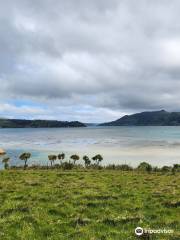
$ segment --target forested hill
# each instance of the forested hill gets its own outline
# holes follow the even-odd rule
[[[30,120],[12,119],[0,119],[0,128],[53,128],[70,127],[86,127],[86,125],[80,122],[76,121],[69,122],[67,121],[46,120]]]
[[[144,112],[138,113],[130,115],[126,115],[119,119],[114,121],[101,124],[99,125],[102,126],[180,126],[180,112],[168,112],[164,110],[160,110],[162,111]]]

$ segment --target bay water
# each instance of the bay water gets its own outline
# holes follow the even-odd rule
[[[180,163],[180,127],[172,126],[174,127],[166,126],[139,126],[141,127],[134,126],[120,127],[97,127],[75,128],[40,128],[32,129],[34,128],[14,129],[0,129],[0,147],[6,150],[8,155],[11,157],[11,165],[20,165],[24,164],[19,159],[19,155],[23,152],[27,151],[32,153],[32,156],[28,164],[40,164],[45,165],[49,164],[48,159],[48,154],[56,154],[64,152],[66,155],[66,159],[69,160],[70,155],[77,154],[81,157],[86,154],[91,157],[96,154],[101,154],[104,159],[102,163],[103,165],[112,164],[128,164],[132,166],[137,166],[141,161],[146,161],[155,166],[172,165],[175,163]]]

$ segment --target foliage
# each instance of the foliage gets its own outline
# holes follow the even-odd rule
[[[179,172],[180,172],[180,164],[174,164],[173,167],[169,166],[164,166],[160,168],[152,166],[149,163],[145,162],[141,162],[136,169],[126,164],[117,165],[113,164],[112,164],[105,166],[100,166],[99,164],[103,159],[103,157],[99,154],[98,154],[91,158],[94,162],[95,160],[95,164],[91,164],[91,161],[87,155],[84,155],[82,159],[83,159],[85,167],[85,168],[90,169],[95,169],[100,170],[104,169],[111,170],[134,171],[139,171],[151,173],[152,172],[171,173],[174,175]],[[51,168],[59,169],[60,168],[65,170],[78,169],[82,169],[83,165],[80,164],[76,165],[76,160],[77,162],[80,158],[78,154],[71,155],[70,159],[74,160],[73,161],[73,165],[70,161],[68,162],[63,162],[61,161],[65,159],[65,155],[66,154],[62,153],[57,156],[53,154],[52,155],[48,155],[48,158],[51,163]],[[36,169],[49,169],[49,166],[32,165],[28,168],[27,161],[31,156],[31,153],[25,152],[20,155],[19,158],[25,162],[24,167],[24,169]],[[5,169],[9,168],[14,169],[20,169],[23,167],[19,166],[9,166],[9,162],[10,158],[5,156],[1,163],[4,163],[4,167]],[[60,160],[60,164],[54,164],[54,162],[58,159]]]
[[[28,168],[27,167],[27,160],[31,157],[31,153],[25,152],[26,153],[22,153],[19,157],[20,160],[24,161],[24,169]]]
[[[119,119],[115,121],[105,123],[99,125],[103,126],[179,126],[180,124],[180,112],[168,112],[164,110],[161,110],[159,111],[145,112],[137,113],[130,115],[126,115]]]
[[[161,169],[162,172],[169,172],[173,169],[171,167],[167,166],[163,166]]]
[[[70,158],[71,159],[73,160],[75,166],[76,160],[77,162],[80,158],[78,155],[74,154],[75,155],[71,155]]]
[[[127,171],[131,171],[134,169],[132,167],[126,164],[119,165],[111,164],[107,166],[106,169],[117,170]]]
[[[65,163],[61,163],[63,164],[61,165],[64,171],[65,170],[69,170],[73,169],[74,166],[75,165],[70,162],[63,162]]]
[[[83,123],[76,121],[69,122],[67,121],[46,120],[33,120],[15,119],[0,119],[0,128],[50,128],[73,127],[85,127],[87,126]]]
[[[65,154],[63,153],[59,154],[57,155],[59,156],[57,156],[60,161],[61,165],[62,163],[62,162],[65,158]]]
[[[98,154],[93,157],[92,158],[93,161],[95,161],[96,165],[100,165],[99,164],[103,159],[102,155]]]
[[[52,166],[54,162],[57,158],[57,156],[55,155],[48,155],[48,158],[51,163],[51,167]]]
[[[3,164],[4,162],[4,169],[8,169],[9,167],[9,165],[10,157],[6,156],[8,157],[4,157],[2,161]]]
[[[2,163],[8,163],[10,161],[10,157],[5,157],[4,159],[3,157]]]
[[[91,162],[91,161],[88,156],[84,155],[86,156],[83,156],[83,159],[86,167],[90,166]]]
[[[146,172],[151,172],[152,171],[152,167],[149,163],[145,162],[143,162],[139,164],[138,169],[139,170],[148,171]]]
[[[172,170],[175,174],[175,172],[180,172],[180,164],[174,164]]]

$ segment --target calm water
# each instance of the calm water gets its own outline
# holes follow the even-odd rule
[[[47,155],[51,153],[56,153],[65,152],[68,158],[72,153],[76,153],[80,155],[86,154],[91,157],[94,154],[99,153],[103,155],[105,164],[113,163],[118,164],[126,163],[135,166],[142,161],[147,161],[154,165],[161,166],[166,164],[171,165],[175,163],[180,163],[180,127],[94,127],[88,128],[81,128],[38,129],[0,129],[0,148],[4,148],[12,158],[12,164],[20,164],[18,157],[21,152],[26,151],[32,151],[32,156],[31,163],[48,164]]]

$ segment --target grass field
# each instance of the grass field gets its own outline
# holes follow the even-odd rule
[[[21,239],[26,240],[63,240],[67,239],[76,240],[104,240],[109,239],[116,240],[137,239],[134,233],[134,229],[138,226],[155,229],[174,229],[174,234],[155,234],[146,239],[161,239],[176,240],[180,239],[180,174],[172,175],[172,174],[127,172],[112,170],[69,171],[55,170],[14,170],[0,171],[0,240],[17,240]]]

